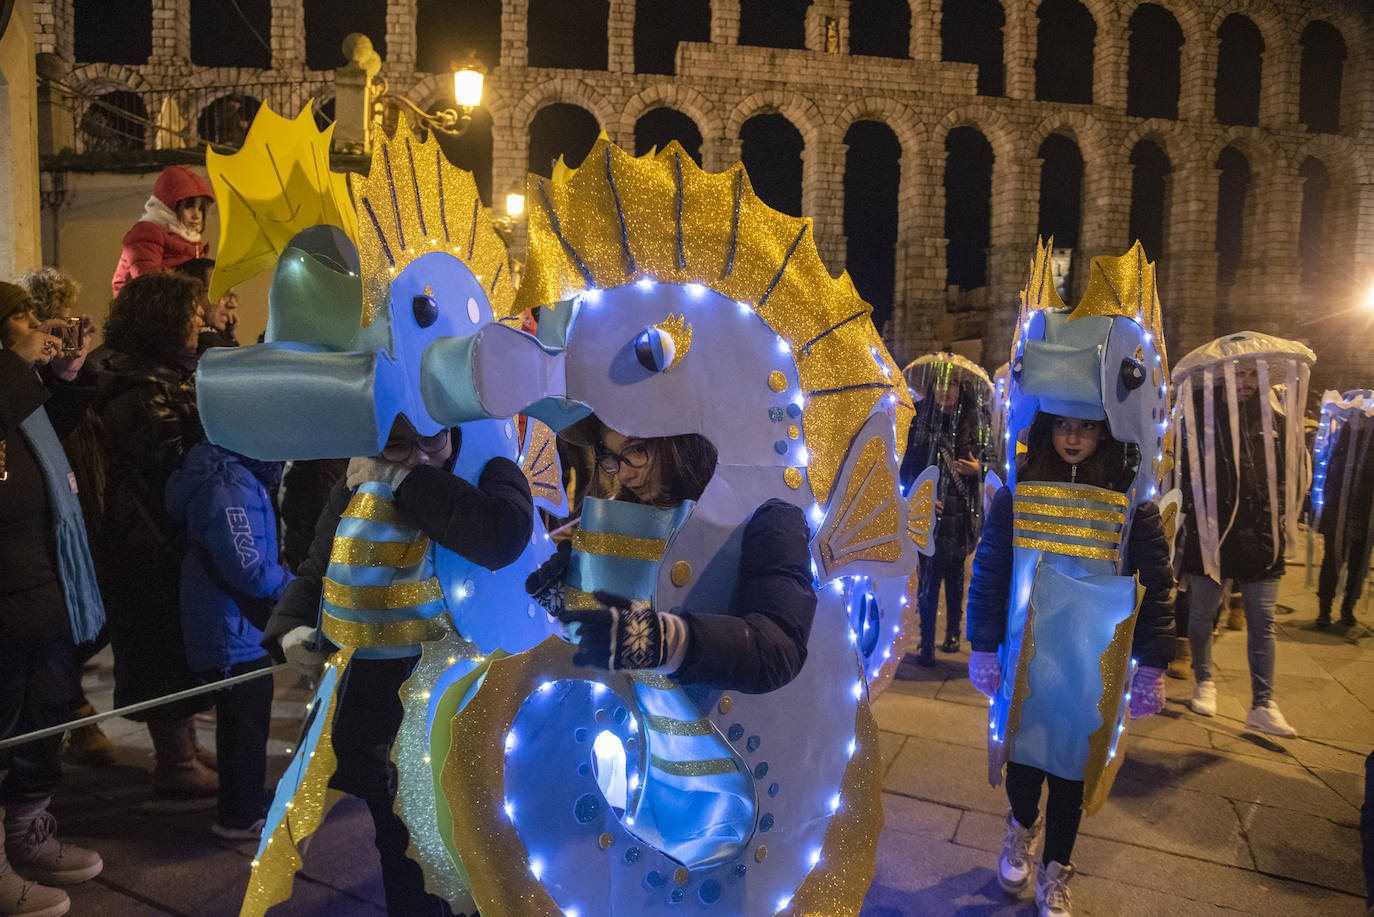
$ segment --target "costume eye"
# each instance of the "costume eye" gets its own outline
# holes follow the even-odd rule
[[[1120,370],[1121,381],[1125,388],[1132,391],[1138,388],[1144,383],[1146,375],[1144,366],[1142,362],[1131,357],[1122,359]]]
[[[430,297],[425,295],[416,295],[412,301],[412,310],[416,323],[422,328],[428,328],[436,322],[439,316],[438,304]]]

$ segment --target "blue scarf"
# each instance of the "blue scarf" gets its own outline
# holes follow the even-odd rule
[[[99,591],[75,484],[66,456],[44,409],[40,407],[19,425],[33,451],[43,475],[55,522],[55,541],[58,571],[65,598],[72,635],[76,643],[90,642],[95,639],[105,620],[105,612]]]

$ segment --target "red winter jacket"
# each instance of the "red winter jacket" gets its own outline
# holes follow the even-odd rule
[[[123,285],[133,277],[174,267],[194,258],[206,257],[209,247],[202,241],[193,242],[171,231],[166,214],[146,211],[143,216],[125,235],[120,259],[112,279],[112,295],[116,296]],[[170,210],[174,221],[176,204],[188,198],[203,197],[213,200],[213,190],[208,182],[186,166],[174,165],[163,170],[154,184],[153,196]]]

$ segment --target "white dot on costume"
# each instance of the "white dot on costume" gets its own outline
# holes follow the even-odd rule
[[[778,911],[782,911],[787,909],[792,899],[790,895],[779,898],[776,910]]]
[[[848,756],[852,758],[856,750],[856,740],[851,739],[847,747],[847,752]]]
[[[856,681],[851,689],[851,693],[854,699],[859,700],[862,696],[862,683]]]
[[[517,740],[516,735],[513,731],[507,733],[505,740],[505,749],[508,754],[515,749],[517,745]]]
[[[544,869],[544,865],[542,860],[538,858],[531,858],[529,866],[531,872],[536,879],[541,879]]]
[[[456,663],[456,657],[450,656],[447,661],[451,665]]]
[[[508,801],[504,803],[504,809],[505,813],[509,819],[513,820],[514,816],[514,807],[512,802]]]
[[[752,312],[752,308],[750,304],[746,302],[741,300],[736,302],[739,309],[742,313],[747,313]]]
[[[592,685],[592,693],[594,697],[598,697],[608,689],[605,684],[598,682],[594,682]]]
[[[817,865],[821,858],[821,852],[819,848],[816,848],[808,856],[808,864],[813,867]]]
[[[431,695],[429,691],[424,691],[421,695],[422,699],[428,700]]]
[[[694,298],[699,298],[705,291],[705,285],[698,283],[690,283],[686,285],[687,293]]]
[[[285,753],[287,754],[291,754],[293,753],[293,749],[289,747],[285,749]]]
[[[790,353],[790,346],[785,339],[779,336],[777,339],[776,344],[779,353]]]
[[[475,298],[469,297],[467,304],[467,313],[470,320],[474,323],[479,322],[481,317],[480,308]]]
[[[647,278],[642,278],[636,282],[635,286],[639,289],[644,291],[651,290],[654,286],[654,280]]]
[[[428,755],[424,755],[422,761],[423,759],[423,763],[429,764],[432,758]]]
[[[602,291],[597,288],[591,288],[584,291],[581,296],[582,301],[591,304],[595,304],[600,302],[602,297]]]
[[[829,804],[829,809],[832,813],[838,810],[841,803],[841,797],[838,793],[831,797]]]
[[[819,524],[823,518],[823,512],[818,504],[814,504],[809,511],[810,518],[813,524]]]
[[[798,450],[797,458],[804,465],[808,464],[810,456],[809,451],[804,446]]]

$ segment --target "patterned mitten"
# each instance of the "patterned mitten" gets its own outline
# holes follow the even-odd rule
[[[535,571],[527,577],[525,585],[528,594],[554,617],[561,617],[564,610],[563,588],[570,561],[572,546],[571,540],[564,540],[558,544],[556,551]]]
[[[1129,709],[1131,718],[1138,718],[1158,713],[1163,709],[1165,698],[1165,669],[1142,666],[1137,669],[1132,682]]]
[[[997,653],[974,650],[971,654],[968,666],[969,678],[972,684],[978,691],[991,698],[996,694],[1001,680],[1001,668],[1000,659]]]
[[[675,616],[655,612],[648,602],[629,599],[599,590],[593,595],[605,608],[583,610],[565,610],[559,617],[574,635],[578,650],[573,660],[575,664],[611,670],[661,669],[669,660],[681,655],[677,650],[685,644],[685,622]]]

